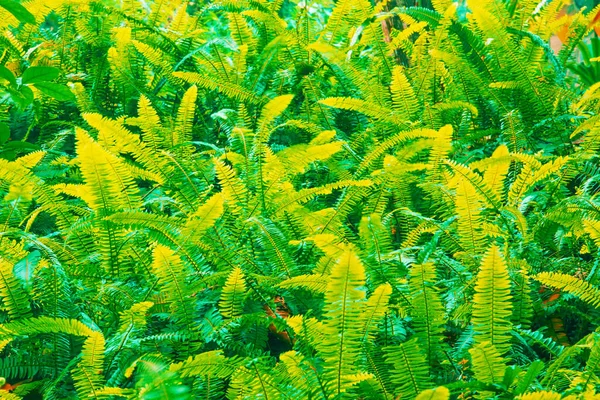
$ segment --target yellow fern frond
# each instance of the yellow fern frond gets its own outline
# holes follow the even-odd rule
[[[246,294],[245,292],[246,288],[245,284],[244,275],[240,268],[234,268],[229,275],[222,290],[219,304],[219,308],[223,317],[231,319],[240,317],[243,312],[243,305]]]
[[[583,224],[585,232],[590,235],[596,246],[600,247],[600,222],[599,220],[595,220],[585,219],[584,221],[583,219]]]
[[[511,186],[508,196],[509,203],[516,205],[522,198],[526,192],[539,182],[558,172],[568,161],[568,157],[557,157],[554,161],[543,164],[540,168],[535,168],[535,165],[527,164],[520,173],[515,181]]]
[[[87,189],[84,195],[84,199],[93,210],[106,210],[135,209],[142,207],[138,188],[121,160],[98,144],[83,129],[76,129],[77,150],[77,162],[80,168]],[[120,179],[111,179],[117,177]]]
[[[560,400],[562,397],[560,393],[553,392],[547,391],[538,391],[540,392],[526,393],[515,398],[518,400]]]
[[[361,338],[360,331],[356,329],[356,325],[361,319],[361,309],[360,304],[365,300],[365,291],[361,289],[365,282],[365,272],[364,267],[352,248],[348,246],[337,260],[331,271],[325,294],[324,317],[325,315],[324,328],[325,337],[319,347],[325,362],[326,385],[329,392],[336,396],[346,392],[355,382],[351,377],[358,372],[356,364],[361,347],[360,342]]]
[[[502,357],[494,345],[489,342],[483,342],[476,345],[468,351],[471,355],[473,367],[472,368],[476,379],[482,382],[496,384],[501,383],[503,378],[506,366],[505,360]]]
[[[158,279],[159,286],[165,294],[170,305],[172,316],[190,331],[193,331],[195,327],[195,308],[193,299],[190,295],[190,288],[186,281],[190,274],[178,255],[171,249],[162,245],[156,245],[153,251],[153,261],[151,265],[152,271]]]
[[[227,203],[229,209],[238,214],[242,214],[244,210],[248,205],[248,200],[247,196],[248,192],[247,188],[241,180],[236,175],[235,171],[223,162],[223,161],[215,159],[214,162],[216,173],[222,189],[222,193]]]
[[[485,243],[485,233],[482,229],[484,220],[481,214],[483,203],[478,193],[470,182],[465,179],[460,179],[456,185],[455,210],[458,217],[457,228],[461,245],[468,253],[472,255],[480,253]]]
[[[181,149],[176,149],[176,154],[182,154],[188,157],[194,149],[189,143],[192,139],[192,130],[195,114],[197,91],[197,87],[193,84],[185,93],[180,104],[174,126],[172,128],[172,147],[184,147]]]

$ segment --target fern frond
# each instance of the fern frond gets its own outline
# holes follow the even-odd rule
[[[282,162],[288,174],[299,174],[305,172],[309,165],[317,161],[323,161],[328,159],[337,153],[342,149],[344,142],[340,141],[329,143],[327,143],[316,145],[311,144],[307,145],[299,145],[291,146],[276,153],[276,157]]]
[[[258,104],[258,105],[266,103],[268,99],[258,96],[253,92],[239,85],[229,82],[217,81],[199,73],[189,72],[174,72],[172,76],[194,85],[211,90],[215,90],[227,96],[240,101],[246,101],[253,104]]]
[[[239,268],[234,268],[229,275],[222,290],[219,304],[219,308],[223,317],[230,319],[238,318],[243,314],[243,306],[246,294],[246,288],[243,271]]]
[[[286,279],[279,283],[277,287],[286,288],[304,288],[316,293],[325,293],[327,284],[324,276],[315,274],[310,274],[306,275],[301,275]]]
[[[485,245],[485,233],[482,228],[484,219],[481,214],[481,209],[484,203],[474,187],[467,179],[460,179],[456,186],[455,209],[457,216],[458,214],[457,228],[460,240],[461,246],[472,255],[479,254]]]
[[[590,235],[596,246],[600,248],[600,220],[595,220],[585,219],[584,221],[583,219],[583,224],[585,232]]]
[[[334,44],[351,28],[360,24],[370,15],[371,9],[371,5],[368,1],[362,0],[343,0],[336,3],[334,8],[327,22],[327,24],[323,30],[319,39]]]
[[[194,331],[196,323],[195,321],[196,309],[195,303],[191,296],[190,287],[187,282],[188,277],[190,274],[186,269],[180,258],[174,251],[167,247],[162,245],[156,245],[153,251],[152,271],[158,279],[159,285],[164,292],[170,304],[170,309],[173,316],[190,331]]]
[[[253,224],[259,228],[260,235],[258,240],[266,250],[266,254],[270,260],[275,260],[279,267],[273,269],[275,276],[280,276],[284,274],[289,278],[292,276],[297,268],[294,261],[289,255],[289,251],[286,247],[287,243],[286,239],[282,232],[277,227],[277,226],[264,219],[255,217],[251,217],[247,221]]]
[[[509,151],[505,144],[497,147],[490,158],[486,159],[487,163],[478,165],[482,166],[486,165],[483,177],[484,182],[497,197],[501,199],[504,185],[504,180],[508,173],[511,164],[511,160],[509,157]],[[473,167],[472,163],[470,167]]]
[[[22,285],[17,279],[13,271],[14,267],[13,264],[0,255],[0,298],[4,308],[11,320],[15,320],[23,318],[28,318],[32,316],[30,301],[29,297]]]
[[[359,112],[377,120],[389,122],[406,127],[409,126],[403,121],[407,120],[401,120],[392,113],[391,114],[389,109],[360,99],[339,97],[334,97],[330,98],[326,98],[318,102],[329,107]]]
[[[123,209],[135,209],[141,207],[141,201],[137,186],[122,162],[114,155],[108,152],[96,142],[83,130],[77,128],[76,132],[77,146],[77,161],[82,173],[87,189],[83,194],[83,200],[94,210],[113,211]],[[110,179],[111,176],[116,176],[120,179]]]
[[[214,162],[217,177],[218,177],[222,190],[223,196],[227,202],[227,207],[237,214],[242,214],[248,206],[248,197],[247,199],[248,192],[247,188],[241,180],[236,175],[235,171],[230,167],[220,160],[215,159]]]
[[[542,272],[532,277],[547,286],[559,289],[578,297],[583,301],[595,307],[600,307],[600,289],[593,286],[588,282],[566,274],[551,272]]]
[[[177,372],[183,377],[198,376],[209,377],[226,378],[232,375],[238,367],[242,365],[244,360],[237,357],[224,357],[221,350],[216,350],[199,354],[195,356],[191,356],[183,362],[171,364],[169,371]]]
[[[401,114],[404,121],[412,121],[414,117],[418,115],[420,110],[420,107],[412,86],[409,81],[402,67],[397,65],[393,70],[392,75],[392,80],[390,85],[390,89],[394,111]],[[419,24],[411,25],[411,27],[416,26]]]
[[[489,383],[501,383],[506,368],[505,361],[500,354],[496,347],[489,342],[481,342],[468,351],[471,355],[473,367],[472,368],[476,379],[482,382]]]
[[[559,393],[548,391],[537,391],[539,392],[526,393],[515,398],[518,400],[560,400],[563,396]]]
[[[473,300],[473,322],[476,335],[475,339],[478,344],[488,342],[492,344],[499,354],[505,354],[510,347],[510,331],[512,327],[510,320],[512,309],[512,299],[510,291],[510,282],[507,267],[500,250],[496,245],[492,245],[483,258],[477,278]]]
[[[323,327],[325,335],[318,348],[325,362],[324,376],[326,380],[325,384],[328,392],[335,396],[339,396],[348,391],[352,385],[356,383],[354,377],[357,372],[356,363],[360,350],[361,332],[356,329],[356,325],[361,319],[361,304],[365,298],[365,293],[361,288],[365,281],[365,272],[362,264],[353,250],[348,246],[337,260],[331,271],[325,294],[324,315],[326,319]]]
[[[165,145],[165,141],[164,132],[163,132],[160,119],[156,111],[153,107],[149,99],[145,96],[141,94],[138,104],[138,117],[136,121],[139,125],[142,131],[143,142],[147,144],[154,153],[158,153],[161,148]]]
[[[224,211],[224,204],[223,197],[219,194],[215,194],[200,206],[198,208],[195,212],[188,217],[181,229],[181,234],[183,238],[183,242],[189,241],[194,242],[198,242],[206,231],[211,228],[222,215]]]
[[[557,157],[554,161],[544,164],[535,170],[532,164],[527,164],[520,173],[515,181],[511,186],[508,196],[508,201],[512,204],[516,205],[522,198],[526,192],[539,182],[558,172],[569,161],[568,157]]]
[[[363,343],[367,343],[374,338],[377,332],[377,326],[385,315],[388,309],[389,305],[388,303],[392,292],[392,287],[388,282],[379,286],[370,296],[365,305],[362,317],[361,326],[361,339]]]
[[[402,144],[416,138],[435,138],[437,133],[435,130],[429,129],[418,129],[413,131],[401,132],[392,136],[379,144],[376,148],[370,151],[363,159],[355,172],[355,176],[359,176],[370,168],[372,164],[385,154],[385,152],[400,144]]]
[[[387,363],[393,365],[393,369],[390,373],[390,378],[395,387],[394,395],[410,398],[415,398],[422,392],[432,387],[428,366],[426,361],[416,339],[413,339],[409,341],[395,346],[384,348]]]
[[[97,392],[103,388],[103,377],[104,345],[105,343],[103,335],[99,332],[93,331],[85,341],[83,347],[81,355],[81,360],[72,372],[77,392],[80,398],[100,398]]]
[[[172,147],[183,147],[183,151],[179,149],[175,150],[176,154],[184,154],[186,157],[190,155],[193,149],[190,148],[190,143],[192,139],[192,129],[194,121],[197,95],[197,88],[194,84],[184,94],[178,109],[178,111],[172,131]]]
[[[411,265],[409,286],[410,290],[412,310],[411,314],[414,322],[415,338],[417,338],[430,365],[434,365],[436,354],[439,350],[442,339],[443,328],[442,327],[444,319],[442,304],[437,290],[434,285],[436,281],[436,271],[433,263]]]

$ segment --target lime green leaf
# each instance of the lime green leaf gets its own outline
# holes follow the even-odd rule
[[[58,84],[46,82],[40,82],[33,85],[43,93],[57,100],[62,101],[74,101],[75,97],[68,87]]]
[[[433,389],[426,390],[422,392],[417,396],[416,400],[446,400],[450,398],[450,391],[445,387],[441,386]]]
[[[52,67],[36,66],[32,66],[25,70],[22,76],[22,84],[33,84],[41,82],[49,82],[59,77],[60,71],[59,69]]]

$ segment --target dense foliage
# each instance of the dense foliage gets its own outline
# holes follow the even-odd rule
[[[0,0],[0,296],[1,398],[95,399],[398,399],[593,399],[600,384],[600,258],[600,96],[595,61],[600,43],[590,38],[599,9],[563,13],[563,1],[512,0],[432,1],[417,7],[365,0],[225,0],[196,3],[178,0]],[[551,35],[560,30],[564,42],[558,54],[550,45]],[[586,63],[574,63],[582,48]]]

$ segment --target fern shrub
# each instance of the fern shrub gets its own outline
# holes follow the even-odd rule
[[[562,1],[513,0],[431,1],[417,7],[386,0],[208,0],[203,2],[168,0],[0,0],[0,378],[2,399],[522,399],[600,399],[600,277],[600,84],[578,76],[573,63],[594,34],[599,7],[565,16]],[[559,29],[564,42],[557,53],[548,43]]]

